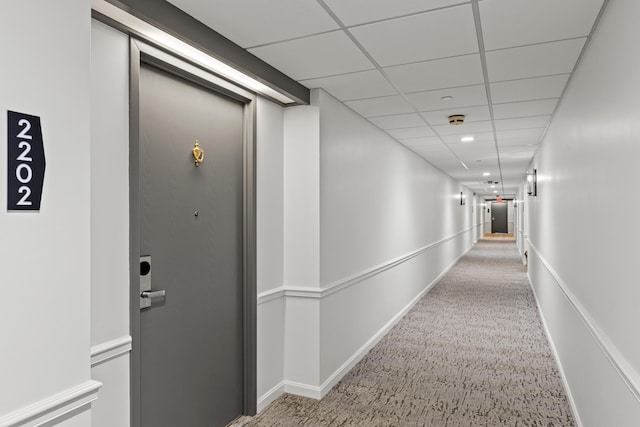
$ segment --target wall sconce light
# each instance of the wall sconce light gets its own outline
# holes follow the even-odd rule
[[[460,205],[466,205],[466,195],[462,192],[460,192]]]
[[[537,169],[533,169],[533,172],[529,173],[528,171],[527,175],[527,194],[530,196],[537,196]]]

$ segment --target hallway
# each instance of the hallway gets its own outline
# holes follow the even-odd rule
[[[538,314],[535,300],[513,241],[486,238],[479,241],[407,315],[385,336],[325,398],[320,401],[289,394],[283,395],[246,425],[253,426],[547,426],[573,426],[574,422],[557,369]]]

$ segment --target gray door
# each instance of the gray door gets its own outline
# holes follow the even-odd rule
[[[140,311],[140,414],[142,427],[212,427],[225,425],[241,414],[243,409],[243,323],[242,302],[243,246],[243,105],[208,89],[143,63],[140,70],[139,141],[140,256],[150,256],[151,291],[166,291],[166,297],[152,298],[153,305]],[[196,167],[192,150],[197,139],[205,160]]]
[[[498,203],[493,201],[491,205],[492,215],[492,233],[508,233],[507,216],[507,203],[505,202]]]

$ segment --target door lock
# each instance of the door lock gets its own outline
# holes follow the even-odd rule
[[[151,307],[155,303],[165,299],[165,290],[151,291],[151,273],[152,265],[150,256],[142,256],[140,259],[140,298],[139,305],[140,309]]]

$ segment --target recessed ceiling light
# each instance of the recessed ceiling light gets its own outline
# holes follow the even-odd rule
[[[453,96],[447,96],[449,95],[441,97],[441,100],[446,101],[451,101],[453,98]]]
[[[472,136],[465,136],[461,138],[461,141],[464,142],[471,142],[475,140],[476,139]]]
[[[496,186],[495,185],[491,185],[490,188],[496,188]]]
[[[490,176],[490,172],[485,172],[484,171],[483,176]]]
[[[498,193],[498,191],[496,190],[494,190],[493,193]]]

